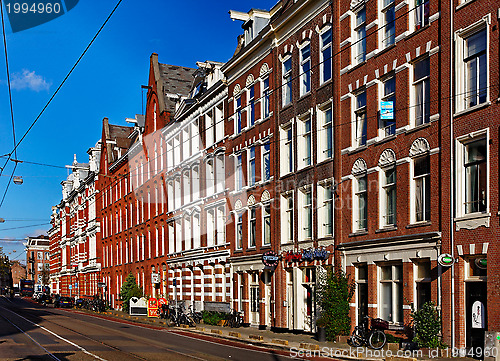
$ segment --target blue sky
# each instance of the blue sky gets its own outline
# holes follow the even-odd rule
[[[150,53],[157,52],[162,63],[195,67],[196,61],[227,61],[235,51],[237,35],[242,32],[241,22],[229,19],[228,10],[247,11],[252,8],[270,9],[278,0],[200,1],[180,1],[124,0],[64,86],[18,149],[17,159],[62,166],[72,163],[74,153],[80,162],[88,161],[87,150],[100,139],[102,118],[107,116],[113,124],[126,124],[125,119],[141,112],[141,85],[147,84]],[[77,6],[66,14],[50,22],[28,30],[12,33],[7,21],[6,32],[16,130],[18,140],[33,121],[116,4],[116,1],[98,1],[80,0]],[[67,170],[20,163],[15,174],[23,177],[24,185],[11,185],[0,211],[0,217],[7,221],[0,225],[0,238],[20,239],[30,235],[38,235],[49,229],[51,207],[61,200],[61,181],[67,177]],[[0,154],[9,153],[13,147],[6,70],[2,43],[0,64]],[[25,259],[23,243],[0,240],[0,245],[11,259]],[[0,200],[13,167],[11,163],[0,178]]]

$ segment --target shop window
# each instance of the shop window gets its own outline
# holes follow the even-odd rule
[[[402,265],[389,265],[380,267],[380,305],[381,317],[385,320],[395,323],[399,323],[403,321],[403,287],[402,282],[403,276],[402,269]]]
[[[357,311],[358,325],[364,318],[364,317],[368,315],[368,267],[365,263],[365,265],[361,265],[357,267],[357,281],[356,279],[357,287]]]
[[[416,307],[419,309],[427,302],[431,301],[431,262],[428,260],[421,260],[416,265],[416,276],[415,280],[416,284],[416,299],[417,303]]]

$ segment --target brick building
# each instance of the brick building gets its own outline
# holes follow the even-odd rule
[[[20,280],[22,279],[26,279],[27,275],[26,266],[22,265],[19,261],[15,260],[16,261],[10,261],[11,266],[11,270],[13,285],[15,287],[20,287]]]
[[[49,236],[41,235],[37,237],[26,237],[27,242],[25,243],[27,267],[27,280],[33,280],[34,284],[43,285],[42,280],[42,274],[45,270],[49,271]]]
[[[51,291],[60,295],[81,297],[86,296],[92,296],[98,293],[97,283],[99,278],[101,259],[99,209],[97,184],[99,171],[99,163],[101,148],[100,142],[88,150],[89,163],[78,163],[75,155],[73,163],[68,167],[72,171],[66,180],[62,181],[62,198],[60,203],[52,209],[51,223],[52,227],[48,232],[50,240],[50,246],[47,240],[47,245],[50,250],[50,264],[48,257],[46,266],[50,268],[50,281]]]

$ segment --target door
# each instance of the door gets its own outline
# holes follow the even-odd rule
[[[288,329],[292,331],[295,327],[294,326],[294,287],[293,270],[288,270],[287,273],[287,310],[288,315],[287,319]]]
[[[250,322],[255,325],[259,325],[259,302],[260,296],[258,279],[258,275],[259,274],[255,273],[250,274],[251,279],[250,290]]]
[[[476,349],[477,347],[484,348],[484,334],[487,329],[487,316],[486,312],[487,308],[487,282],[466,282],[466,346]]]

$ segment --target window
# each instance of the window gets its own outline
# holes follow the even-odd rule
[[[243,218],[242,214],[237,214],[236,217],[237,217],[236,230],[236,249],[242,249],[242,245],[243,237],[242,238],[243,232]]]
[[[318,127],[318,136],[319,144],[321,149],[318,153],[318,161],[322,161],[333,157],[333,129],[332,114],[332,110],[333,109],[329,108],[324,110],[319,110],[318,115],[319,119],[320,127]]]
[[[354,29],[355,37],[354,36],[355,42],[353,45],[354,55],[354,66],[366,60],[366,10],[364,5],[355,14],[355,25]]]
[[[236,190],[241,190],[243,187],[243,173],[242,158],[242,154],[239,154],[236,158]]]
[[[382,0],[382,17],[384,22],[383,25],[383,31],[384,35],[382,37],[382,48],[389,47],[395,43],[395,0]]]
[[[225,187],[225,160],[223,152],[222,154],[217,154],[215,158],[214,159],[216,167],[216,187],[217,192],[221,192],[224,191]]]
[[[367,228],[367,179],[366,175],[356,178],[355,184],[354,203],[353,207],[354,229],[355,231],[364,230]]]
[[[366,90],[356,96],[355,101],[355,138],[354,145],[357,147],[366,145],[367,139],[366,109]]]
[[[190,138],[191,140],[190,133],[190,127],[188,126],[186,126],[183,131],[182,133],[182,137],[183,145],[182,143],[183,153],[183,159],[185,160],[189,158],[190,156],[191,147],[190,146]]]
[[[308,166],[312,164],[312,126],[311,117],[309,114],[305,119],[301,120],[299,124],[300,124],[302,129],[301,131],[302,141],[299,147],[300,154],[299,159],[301,168]]]
[[[472,142],[465,145],[465,155],[464,159],[465,177],[465,213],[484,212],[486,211],[487,179],[487,156],[486,139],[481,139]]]
[[[281,195],[281,242],[286,243],[293,242],[293,229],[294,225],[293,210],[294,209],[293,202],[293,193],[289,193]]]
[[[381,297],[380,305],[381,317],[385,320],[396,323],[403,322],[403,288],[402,284],[403,278],[403,270],[401,265],[380,266],[380,275]]]
[[[191,193],[190,176],[189,171],[188,171],[184,173],[183,181],[184,189],[184,197],[185,203],[189,203],[191,200]]]
[[[327,183],[319,186],[319,205],[319,210],[318,214],[319,218],[318,224],[319,228],[319,233],[321,237],[326,237],[333,236],[333,220],[334,215],[333,190],[333,186],[331,183]]]
[[[357,267],[357,277],[356,281],[357,285],[357,289],[356,291],[357,295],[356,299],[357,303],[357,313],[358,323],[362,321],[364,317],[368,315],[368,268],[366,264],[365,265],[361,265]]]
[[[178,176],[175,180],[175,188],[174,192],[175,202],[175,208],[173,209],[177,209],[181,207],[181,184],[180,179]],[[144,216],[144,212],[142,212],[142,216]]]
[[[247,103],[248,103],[247,117],[249,126],[253,126],[255,123],[255,103],[254,94],[255,96],[254,89],[254,85],[251,85],[247,93],[248,99]]]
[[[226,240],[225,239],[225,210],[224,206],[221,206],[217,208],[217,225],[216,223],[217,229],[217,244],[220,245],[225,244]]]
[[[198,200],[200,196],[199,192],[200,176],[199,170],[198,166],[192,168],[192,173],[191,171],[192,177],[192,187],[193,201],[197,201]]]
[[[199,130],[198,121],[196,120],[192,122],[191,127],[191,154],[195,154],[199,151],[200,147],[200,143]]]
[[[214,163],[216,158],[212,158],[206,161],[206,196],[213,195],[215,190],[215,167]]]
[[[415,96],[415,116],[415,126],[429,122],[430,112],[430,88],[429,84],[430,72],[430,66],[429,59],[428,57],[414,64],[413,71],[413,85]]]
[[[430,157],[426,154],[425,156],[417,158],[413,160],[413,179],[415,190],[415,222],[430,221]]]
[[[235,113],[236,133],[237,134],[241,133],[242,129],[242,125],[241,108],[241,98],[242,97],[238,96],[235,101],[236,105]]]
[[[265,206],[262,208],[263,216],[263,246],[270,245],[271,241],[271,221],[270,206]]]
[[[261,96],[262,100],[262,117],[260,118],[264,119],[268,118],[270,114],[270,92],[269,77],[268,77],[264,79],[263,78],[261,86],[262,92]]]
[[[256,208],[250,208],[249,227],[249,247],[255,247],[256,243]]]
[[[300,50],[300,56],[301,60],[300,67],[300,81],[301,79],[300,94],[301,96],[311,91],[311,72],[310,74],[311,66],[311,59],[310,57],[311,53],[310,44],[308,41]]]
[[[394,167],[381,172],[383,172],[383,186],[382,184],[383,192],[382,194],[384,198],[381,203],[384,207],[382,211],[383,217],[383,226],[391,226],[396,224],[396,168]]]
[[[260,291],[259,288],[258,279],[258,275],[257,273],[253,273],[251,274],[250,275],[251,282],[250,289],[250,312],[259,312]]]
[[[255,154],[255,147],[251,147],[249,150],[248,172],[249,182],[249,186],[251,186],[255,185],[256,181],[256,173]]]
[[[302,239],[308,239],[312,238],[312,189],[309,187],[301,191],[302,205],[302,218],[301,222],[302,228]]]
[[[193,248],[196,249],[200,247],[200,215],[198,214],[194,214],[193,217],[192,227],[193,241]]]
[[[280,146],[281,157],[280,161],[281,173],[283,175],[287,174],[293,171],[294,167],[293,166],[293,129],[290,123],[288,126],[280,128],[281,138],[283,146]]]
[[[265,182],[269,180],[271,175],[270,174],[270,144],[271,143],[267,142],[263,145],[262,160],[262,180]]]
[[[415,30],[417,30],[429,24],[429,5],[430,1],[428,0],[427,1],[421,0],[415,0]]]
[[[211,209],[207,211],[207,247],[213,247],[215,243],[216,235],[215,210]]]
[[[396,85],[395,76],[393,75],[383,81],[383,93],[380,116],[380,125],[382,129],[382,136],[387,137],[395,134],[396,128],[395,117],[396,95]],[[392,108],[392,112],[390,111],[383,112],[384,108],[382,105],[389,106],[389,108]]]
[[[213,113],[212,111],[208,111],[206,115],[205,116],[205,132],[206,142],[205,147],[207,147],[211,146],[214,142],[215,141],[214,136],[215,127]]]
[[[320,64],[320,82],[323,83],[331,79],[332,73],[332,30],[330,25],[328,29],[321,34]]]
[[[416,286],[416,301],[417,309],[421,309],[423,305],[427,302],[431,301],[431,262],[428,260],[421,260],[416,263],[414,270],[414,274],[416,274],[415,280]]]
[[[291,57],[289,57],[283,61],[282,70],[282,76],[283,106],[285,106],[289,104],[292,100],[292,61]]]
[[[215,129],[216,140],[217,142],[223,139],[224,137],[224,120],[223,103],[219,103],[214,109],[215,115],[215,125],[216,131]]]
[[[483,30],[472,35],[465,39],[464,60],[466,72],[465,83],[466,81],[466,86],[465,103],[466,107],[471,107],[486,102],[487,88],[487,75],[486,52],[487,45],[486,34],[486,30]]]

